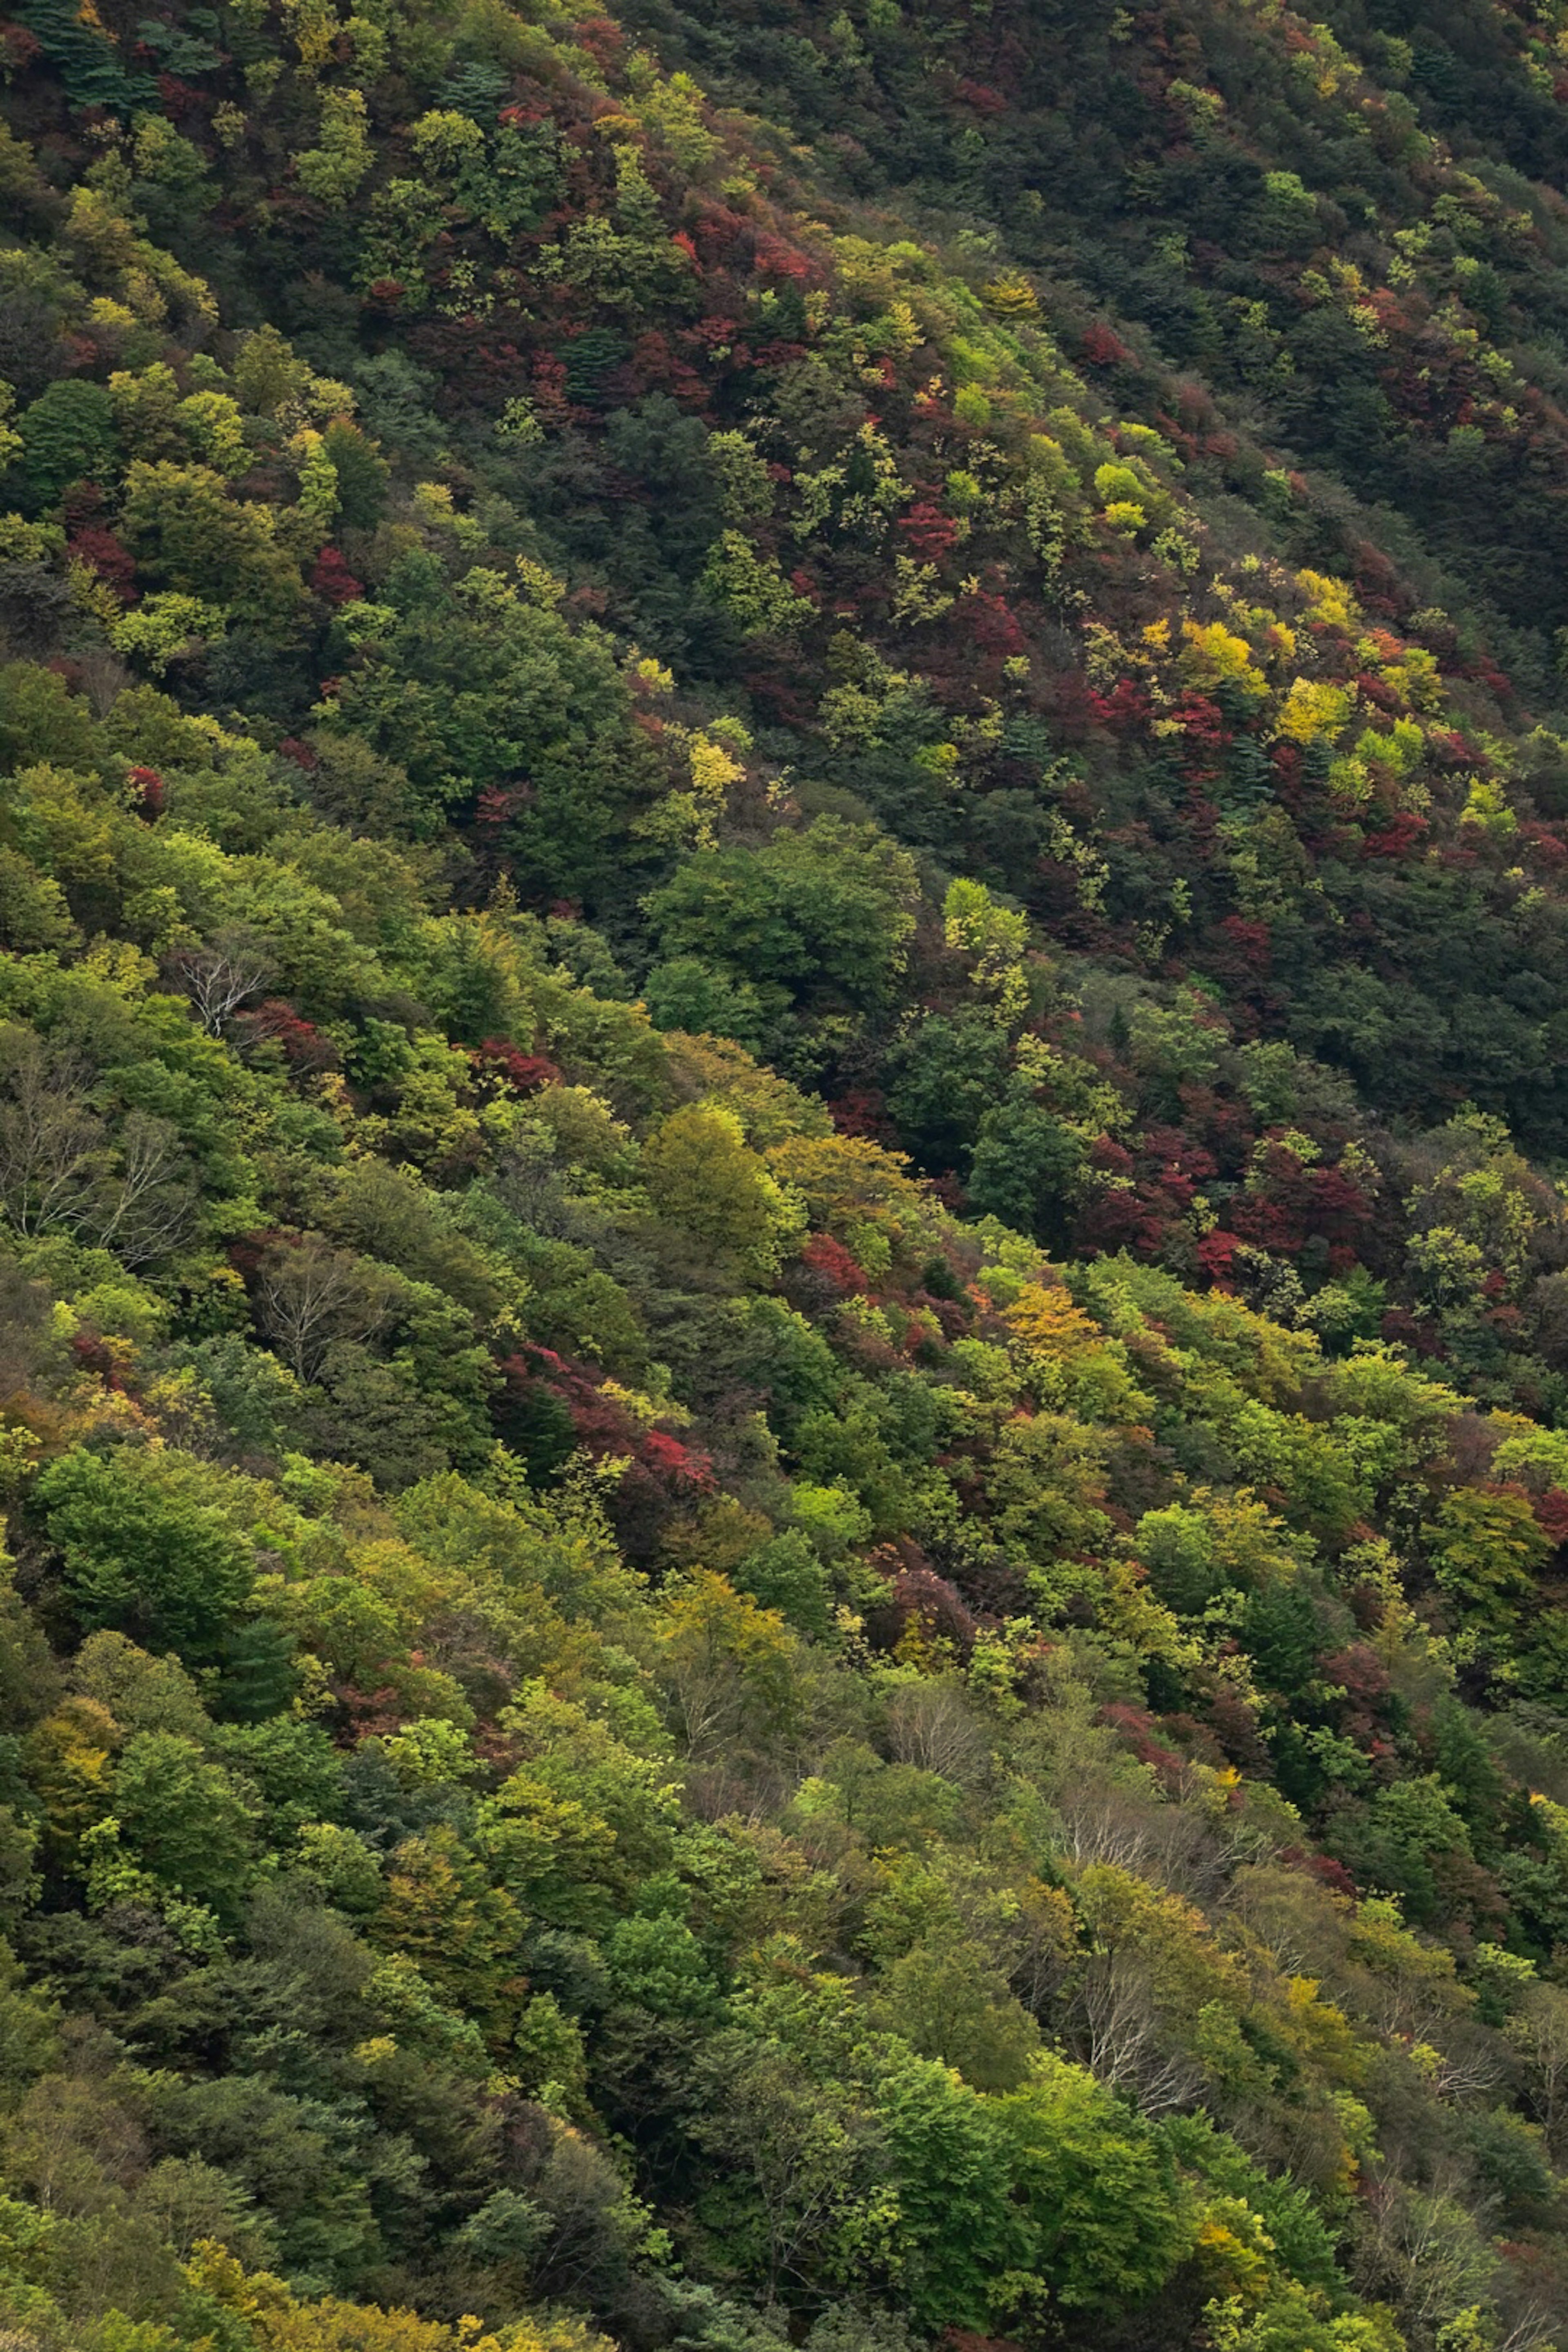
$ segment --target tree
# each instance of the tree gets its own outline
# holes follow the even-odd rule
[[[635,1916],[619,1922],[606,1940],[605,1949],[611,1979],[619,1997],[663,2016],[699,2018],[710,2014],[716,2006],[717,1988],[698,1938],[685,1923],[665,1912],[647,1916]]]
[[[1006,1037],[988,1013],[974,1007],[952,1014],[926,1014],[894,1060],[888,1106],[912,1153],[925,1168],[967,1171],[985,1117],[996,1108],[1006,1086],[1008,1055]],[[985,1196],[975,1204],[1024,1230],[1031,1230],[1047,1171],[1032,1153],[998,1152],[994,1143],[981,1184]]]
[[[788,1242],[802,1231],[804,1221],[799,1211],[746,1141],[741,1120],[729,1109],[690,1104],[671,1113],[643,1147],[642,1177],[656,1211],[696,1244],[707,1257],[732,1265],[742,1279],[763,1280],[774,1270]]]
[[[702,2051],[696,2072],[693,2136],[724,2168],[706,2200],[710,2223],[735,2272],[757,2278],[770,2301],[786,2288],[816,2288],[857,2268],[879,2169],[880,2138],[869,2103],[844,2080],[814,2081],[777,2041],[738,2030],[711,2035]]]
[[[1033,2261],[1060,2302],[1070,2308],[1102,2306],[1122,2299],[1136,2303],[1152,2294],[1190,2252],[1194,2221],[1162,2144],[1088,2074],[1045,2052],[1036,2058],[1030,2084],[998,2103],[999,2126],[1011,2149],[1015,2180],[1035,2231]]]
[[[1525,2073],[1527,2100],[1542,2126],[1550,2148],[1560,2149],[1568,2122],[1568,1996],[1556,1985],[1542,1983],[1529,1986],[1515,2013],[1508,2019],[1505,2031]]]
[[[968,1181],[968,1192],[975,1211],[995,1216],[1017,1230],[1045,1237],[1062,1237],[1068,1227],[1089,1163],[1089,1143],[1071,1125],[1026,1094],[1016,1091],[1009,1099],[985,1110],[980,1119]]]
[[[23,446],[16,465],[29,505],[35,509],[53,505],[71,484],[83,480],[105,483],[119,457],[119,445],[112,398],[106,385],[72,376],[52,383],[18,417],[16,426]]]
[[[319,713],[323,738],[354,735],[407,772],[426,826],[447,807],[493,791],[500,794],[505,844],[524,885],[558,897],[601,893],[623,882],[627,815],[655,772],[651,746],[628,733],[629,697],[608,640],[593,627],[573,628],[556,609],[561,588],[543,574],[521,587],[487,566],[468,572],[459,593],[448,589],[433,557],[421,548],[402,559],[384,585],[378,612],[388,615]]]
[[[903,2054],[895,2042],[873,2061],[868,2087],[898,2188],[897,2219],[891,2232],[895,2274],[918,2326],[985,2330],[1002,2316],[1010,2284],[1037,2266],[1032,2216],[1016,2200],[1015,2168],[1005,2112],[997,2103],[982,2099],[945,2066]]]
[[[1446,1895],[1451,1908],[1456,1890],[1454,1864],[1469,1864],[1472,1846],[1464,1822],[1435,1773],[1411,1776],[1378,1791],[1364,1813],[1347,1815],[1333,1830],[1329,1842],[1363,1882],[1403,1897],[1410,1916],[1423,1926],[1431,1926],[1439,1917]]]
[[[278,541],[272,509],[233,499],[223,478],[207,467],[138,462],[129,469],[121,529],[140,567],[156,583],[217,605],[233,617],[266,629],[285,630],[299,617],[305,597],[298,565]]]
[[[328,425],[323,436],[324,452],[332,467],[337,486],[337,520],[340,525],[353,530],[373,530],[380,520],[385,502],[390,468],[375,445],[347,418],[339,417]]]
[[[128,1732],[165,1731],[201,1744],[213,1729],[195,1681],[174,1656],[153,1657],[117,1632],[102,1631],[89,1635],[77,1654],[71,1679],[81,1694],[103,1706]]]
[[[807,1003],[826,997],[873,1011],[890,1002],[912,931],[919,881],[911,857],[875,827],[823,816],[801,831],[781,830],[760,850],[721,849],[698,853],[647,901],[665,957],[697,957],[742,982],[782,986]]]
[[[227,1770],[205,1759],[197,1743],[170,1730],[138,1732],[126,1743],[113,1775],[112,1801],[124,1848],[165,1887],[189,1899],[208,1905],[226,1922],[235,1922],[254,1864],[253,1832],[257,1809],[247,1802]]]
[[[309,194],[331,209],[341,208],[353,196],[372,167],[373,157],[367,132],[367,107],[363,92],[353,88],[329,88],[321,89],[317,146],[302,150],[294,157],[297,176]]]
[[[200,1224],[200,1203],[176,1123],[135,1109],[125,1113],[114,1136],[95,1109],[90,1069],[69,1051],[53,1051],[31,1030],[0,1029],[0,1204],[20,1234],[76,1232],[134,1266],[171,1256]]]
[[[1025,2079],[1039,2042],[1039,2027],[1013,1994],[1005,1976],[963,1939],[939,1932],[890,1961],[879,1974],[872,2011],[879,2023],[900,2035],[917,2053],[954,2068],[973,2089],[986,2093],[1015,2091]]]
[[[253,1548],[235,1528],[227,1514],[208,1499],[216,1482],[196,1464],[172,1452],[153,1453],[124,1444],[105,1455],[76,1448],[49,1465],[37,1481],[37,1497],[50,1539],[62,1554],[64,1586],[72,1607],[84,1628],[118,1628],[155,1650],[169,1647],[194,1661],[206,1662],[249,1594],[255,1570]]]
[[[262,2271],[248,2272],[220,2243],[198,2243],[186,2273],[199,2309],[204,2304],[226,2327],[237,2321],[248,2338],[268,2352],[458,2352],[460,2340],[448,2326],[402,2308],[386,2310],[352,2304],[337,2296],[298,2298],[282,2279]],[[469,2333],[472,2352],[489,2352],[494,2337],[475,2342]],[[567,2352],[567,2347],[550,2346],[547,2352]]]
[[[730,1038],[759,1053],[763,1051],[771,1026],[788,1007],[788,994],[782,990],[767,991],[695,955],[681,955],[654,965],[647,977],[644,992],[650,1015],[659,1028]]]
[[[503,2047],[514,2031],[527,1986],[520,1964],[524,1916],[506,1889],[494,1885],[449,1827],[439,1827],[401,1844],[391,1858],[382,1906],[370,1929],[376,1943],[414,1961],[423,1978],[460,2013],[474,2017],[493,2047]]]
[[[788,1719],[795,1705],[795,1641],[776,1612],[762,1609],[714,1571],[696,1570],[668,1589],[661,1614],[659,1673],[674,1701],[689,1754],[699,1759],[721,1746],[765,1735]]]
[[[180,951],[174,960],[175,973],[187,992],[202,1025],[211,1034],[220,1034],[229,1016],[249,999],[263,992],[274,976],[275,965],[268,943],[239,929],[218,933],[203,946]]]
[[[123,1118],[114,1143],[115,1174],[94,1203],[87,1227],[94,1241],[132,1267],[149,1266],[174,1255],[197,1230],[200,1213],[199,1192],[175,1123],[132,1109]]]
[[[320,1377],[331,1349],[341,1343],[362,1343],[384,1330],[390,1318],[398,1285],[388,1270],[329,1245],[318,1235],[306,1235],[296,1244],[277,1244],[263,1260],[257,1290],[257,1320],[299,1379],[309,1381]]]
[[[108,1167],[104,1125],[91,1109],[88,1073],[79,1061],[51,1052],[37,1034],[10,1025],[0,1031],[0,1074],[5,1081],[5,1097],[0,1103],[0,1203],[17,1232],[29,1236],[86,1222],[94,1191]]]
[[[1504,1619],[1531,1593],[1534,1575],[1553,1549],[1523,1492],[1462,1486],[1445,1497],[1431,1540],[1434,1571],[1440,1590],[1482,1615]]]

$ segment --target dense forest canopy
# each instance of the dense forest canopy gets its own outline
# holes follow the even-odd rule
[[[26,0],[0,24],[0,2352],[1568,2352],[1568,7],[1560,0]]]

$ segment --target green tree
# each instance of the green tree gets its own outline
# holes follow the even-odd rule
[[[1534,1576],[1551,1554],[1552,1542],[1539,1525],[1527,1496],[1522,1492],[1460,1486],[1445,1497],[1430,1543],[1435,1574],[1440,1590],[1485,1617],[1505,1617],[1531,1593]]]
[[[459,2013],[473,2016],[494,2046],[502,2046],[515,2029],[527,1986],[520,1965],[523,1915],[506,1890],[492,1884],[450,1828],[440,1827],[402,1843],[390,1860],[382,1906],[369,1929],[377,1944],[413,1961],[426,1982]]]
[[[360,643],[357,659],[319,716],[325,737],[353,734],[405,770],[427,819],[489,788],[508,793],[516,803],[507,828],[508,845],[524,885],[554,895],[596,894],[617,883],[625,873],[626,824],[635,803],[655,778],[651,750],[630,728],[628,694],[608,638],[592,626],[573,627],[560,612],[556,583],[517,585],[487,565],[468,572],[458,589],[448,588],[434,558],[422,549],[403,557],[379,592],[391,622]]]
[[[684,1922],[664,1912],[648,1916],[636,1916],[619,1922],[605,1942],[605,1952],[612,1984],[620,1998],[652,2011],[656,2015],[697,2018],[712,2011],[718,1991],[700,1942]]]
[[[919,2054],[953,2066],[974,2089],[987,2093],[1016,2090],[1025,2078],[1040,2040],[1038,2025],[1015,1997],[1004,1974],[966,1940],[938,1932],[891,1960],[879,1973],[872,2010],[879,2023],[900,2034]]]
[[[1016,1091],[1010,1098],[985,1110],[979,1121],[968,1181],[970,1196],[976,1211],[997,1217],[1016,1230],[1043,1237],[1062,1237],[1071,1222],[1089,1162],[1089,1143],[1071,1125],[1026,1094]]]
[[[713,1570],[696,1570],[668,1588],[660,1614],[658,1672],[674,1703],[689,1753],[700,1758],[722,1746],[764,1738],[791,1718],[797,1703],[795,1640],[777,1612],[761,1608]]]
[[[703,2212],[729,2269],[758,2281],[770,2300],[790,2289],[819,2292],[861,2268],[869,2237],[871,2262],[876,2254],[875,2186],[885,2163],[874,2113],[863,2095],[843,2078],[815,2079],[780,2042],[767,2035],[732,2029],[709,2037],[695,2069],[694,2137],[721,2169],[704,2199]]]
[[[771,1029],[790,1002],[785,991],[763,989],[695,955],[679,955],[653,966],[643,991],[650,1015],[659,1028],[729,1037],[756,1052],[763,1053]]]
[[[256,1809],[222,1766],[205,1759],[198,1745],[171,1731],[139,1732],[126,1743],[113,1775],[112,1801],[125,1850],[163,1885],[189,1899],[210,1906],[224,1920],[234,1921],[253,1868]]]
[[[1034,2268],[1031,2216],[1015,2197],[1015,2158],[1005,2109],[980,2097],[945,2066],[898,2053],[896,2043],[874,2070],[870,2085],[875,2113],[898,2186],[898,2217],[894,2231],[896,2275],[917,2326],[986,2329],[998,2315],[1007,2276]]]
[[[1121,2300],[1141,2301],[1155,2292],[1186,2256],[1193,2244],[1194,2221],[1168,2154],[1156,2138],[1086,2073],[1044,2052],[1035,2060],[1031,2082],[997,2104],[999,2123],[1011,2150],[1014,2176],[1034,2232],[1032,2262],[1061,2303],[1069,2307],[1102,2307]]]
[[[53,382],[20,415],[16,423],[23,447],[12,465],[25,499],[33,509],[54,505],[67,488],[85,479],[106,488],[118,462],[119,444],[112,398],[107,386],[76,376]]]
[[[804,1231],[804,1216],[747,1143],[742,1121],[729,1109],[690,1104],[672,1112],[643,1146],[642,1178],[658,1215],[686,1235],[710,1259],[731,1265],[743,1280],[762,1281],[775,1269],[786,1244]]]
[[[234,499],[222,477],[205,467],[138,462],[128,471],[122,530],[142,569],[154,583],[217,605],[232,617],[270,630],[288,630],[302,610],[305,593],[298,565],[278,539],[273,509]]]
[[[822,816],[800,831],[782,830],[760,850],[721,849],[699,853],[648,898],[648,912],[666,957],[694,956],[745,982],[772,983],[807,1002],[827,997],[869,1011],[883,1007],[893,996],[913,929],[919,882],[911,857],[875,827]]]
[[[37,1482],[37,1496],[50,1540],[62,1553],[64,1590],[80,1622],[88,1628],[115,1627],[154,1649],[168,1647],[195,1661],[208,1661],[249,1594],[255,1572],[255,1550],[210,1499],[214,1479],[188,1458],[121,1444],[105,1456],[77,1448],[51,1465]]]
[[[911,1152],[929,1169],[967,1171],[986,1117],[997,1108],[1007,1082],[1007,1041],[994,1020],[980,1009],[968,1009],[953,1014],[927,1014],[895,1057],[888,1092],[890,1109]],[[1034,1230],[1037,1207],[1049,1194],[1053,1171],[1027,1144],[1015,1156],[993,1128],[977,1206],[1024,1231]],[[1068,1191],[1079,1162],[1070,1159],[1056,1172],[1058,1191]]]
[[[337,418],[328,425],[323,435],[324,452],[335,477],[337,491],[337,520],[342,526],[356,530],[374,530],[384,509],[390,468],[375,445],[347,418]]]

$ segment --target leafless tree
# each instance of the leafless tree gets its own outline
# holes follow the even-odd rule
[[[133,680],[125,664],[105,646],[83,646],[80,652],[73,655],[73,674],[96,719],[106,717],[118,697]]]
[[[264,1262],[257,1298],[258,1320],[289,1367],[304,1381],[317,1379],[329,1349],[337,1340],[366,1341],[386,1326],[397,1284],[392,1275],[310,1235],[296,1244],[281,1244],[269,1251]]]
[[[1496,2089],[1509,2072],[1494,2036],[1485,2031],[1461,2025],[1448,2031],[1430,2080],[1438,2097],[1458,2100],[1475,2097]]]
[[[1561,2340],[1561,2319],[1541,2305],[1531,2302],[1512,2321],[1508,2334],[1499,2344],[1498,2352],[1551,2352]]]
[[[118,1182],[103,1189],[97,1211],[88,1221],[96,1240],[134,1268],[171,1255],[188,1241],[195,1227],[199,1197],[187,1158],[181,1149],[174,1123],[134,1110],[127,1116],[116,1142],[120,1165]]]
[[[88,1218],[95,1183],[106,1170],[104,1126],[89,1107],[89,1073],[75,1058],[53,1055],[43,1040],[14,1028],[0,1037],[0,1073],[6,1088],[0,1104],[0,1206],[16,1231],[29,1237],[81,1224]]]
[[[1079,1866],[1107,1863],[1159,1883],[1200,1902],[1211,1900],[1224,1882],[1224,1859],[1207,1822],[1194,1810],[1159,1799],[1142,1789],[1129,1788],[1091,1771],[1057,1791],[1056,1803],[1067,1852]]]
[[[90,1105],[91,1072],[77,1056],[53,1053],[45,1040],[12,1030],[0,1042],[0,1208],[16,1230],[29,1237],[58,1231],[78,1232],[135,1267],[168,1255],[186,1243],[195,1228],[199,1197],[194,1174],[173,1122],[133,1109],[126,1115],[116,1137]]]
[[[963,1782],[985,1762],[986,1743],[961,1684],[945,1678],[928,1678],[897,1690],[889,1710],[888,1741],[895,1759]]]
[[[1195,2060],[1173,2046],[1160,2017],[1148,1969],[1134,1953],[1117,1952],[1098,1954],[1086,1968],[1074,2006],[1074,2019],[1087,2063],[1100,2081],[1134,2100],[1146,2114],[1157,2115],[1189,2105],[1201,2090],[1203,2076]]]
[[[1568,2137],[1568,1995],[1553,1984],[1531,1985],[1518,2011],[1510,2018],[1505,2030],[1523,2066],[1525,2095],[1555,2155]]]
[[[1428,2188],[1419,2189],[1395,2179],[1373,2180],[1371,2193],[1358,2208],[1358,2283],[1364,2294],[1394,2300],[1404,2322],[1414,2323],[1426,2341],[1452,2315],[1490,2294],[1500,2264],[1464,2197],[1463,2169],[1450,2161],[1438,2161]]]
[[[244,929],[223,930],[204,945],[180,953],[171,960],[173,971],[190,998],[201,1025],[209,1034],[219,1034],[228,1018],[249,999],[261,993],[274,977],[275,962],[264,941]]]

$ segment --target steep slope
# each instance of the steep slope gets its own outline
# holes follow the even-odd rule
[[[0,1618],[0,2342],[21,2352],[901,2352],[939,2340],[1252,2352],[1526,2352],[1568,2339],[1563,2053],[1568,2031],[1568,1226],[1561,1187],[1568,975],[1563,205],[1556,26],[1501,8],[1317,25],[1283,8],[631,8],[125,7],[33,0],[6,24],[0,177],[0,1471],[15,1560]]]

